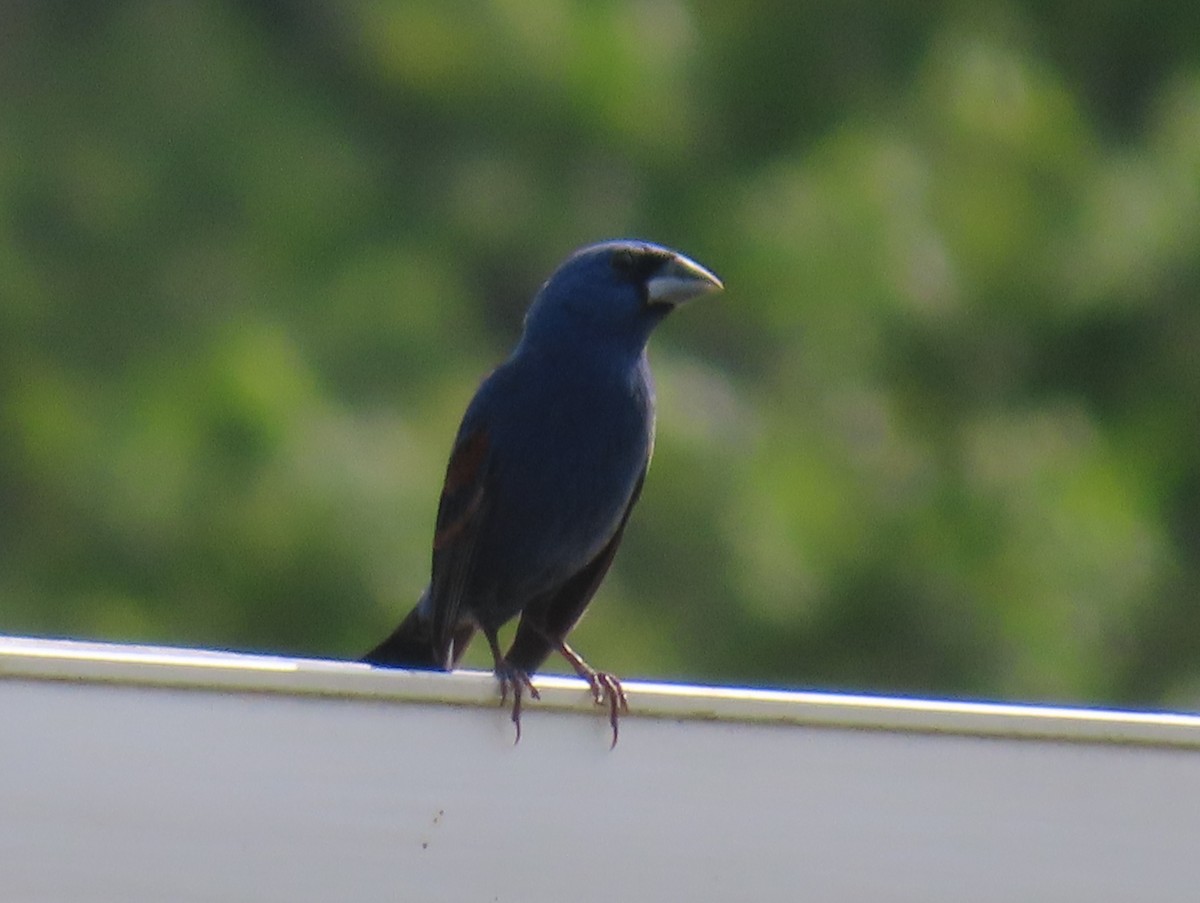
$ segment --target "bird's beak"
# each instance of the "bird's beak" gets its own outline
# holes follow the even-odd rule
[[[716,275],[701,265],[682,255],[674,254],[664,262],[646,282],[648,304],[675,307],[698,296],[722,290],[724,285]]]

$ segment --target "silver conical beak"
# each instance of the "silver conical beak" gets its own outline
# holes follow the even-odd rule
[[[656,273],[646,281],[648,304],[653,305],[662,304],[674,307],[699,296],[722,290],[724,286],[720,279],[712,272],[694,261],[682,255],[675,254],[665,261]]]

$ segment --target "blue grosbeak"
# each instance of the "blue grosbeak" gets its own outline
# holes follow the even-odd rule
[[[432,577],[416,607],[390,636],[363,658],[374,665],[451,670],[477,630],[484,632],[505,700],[510,686],[518,741],[523,690],[538,698],[529,676],[556,650],[590,686],[597,704],[607,703],[616,745],[618,712],[628,707],[618,679],[593,669],[565,643],[610,566],[643,482],[655,439],[654,391],[645,348],[653,328],[681,302],[723,288],[717,276],[675,251],[642,241],[613,241],[585,247],[568,258],[539,290],[526,316],[522,336],[513,354],[484,380],[464,414],[448,465],[433,538]],[[496,632],[517,614],[521,616],[510,650],[501,655]]]

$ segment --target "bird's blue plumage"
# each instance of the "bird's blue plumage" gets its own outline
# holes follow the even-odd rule
[[[609,697],[615,731],[619,685],[613,678],[590,670],[564,641],[605,574],[639,490],[652,452],[655,420],[653,387],[645,347],[653,328],[680,302],[721,287],[715,276],[676,252],[647,242],[617,241],[586,247],[568,258],[539,290],[526,316],[522,337],[511,356],[484,380],[467,408],[451,454],[435,530],[431,581],[414,612],[365,660],[378,664],[406,667],[453,667],[475,630],[483,631],[496,657],[498,675],[513,684],[519,718],[520,690],[549,653],[560,650],[591,683],[598,698]],[[520,614],[522,619],[512,648],[502,657],[495,638],[499,627]]]

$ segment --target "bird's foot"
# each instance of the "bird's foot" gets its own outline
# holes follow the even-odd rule
[[[530,676],[524,671],[514,667],[503,661],[498,661],[494,672],[500,684],[501,694],[500,706],[507,705],[508,693],[510,686],[513,694],[512,711],[512,721],[515,727],[515,736],[514,745],[519,742],[521,735],[521,725],[520,721],[523,695],[527,691],[532,699],[540,699],[540,694],[533,684]]]
[[[619,714],[629,712],[628,698],[618,678],[609,672],[597,671],[590,666],[572,649],[565,643],[560,643],[559,651],[580,677],[588,683],[594,700],[597,705],[607,705],[609,712],[609,719],[612,730],[612,740],[610,748],[615,748],[619,732]]]
[[[619,680],[616,676],[610,673],[597,671],[593,673],[589,681],[596,704],[601,705],[607,704],[609,711],[609,719],[612,730],[612,739],[610,748],[615,748],[618,739],[619,727],[619,713],[627,713],[629,709],[627,697]]]

